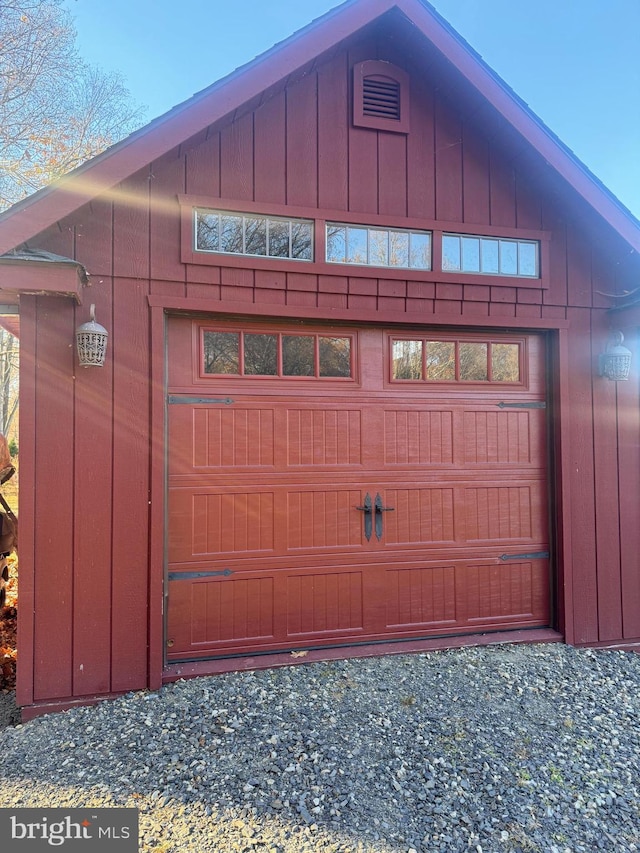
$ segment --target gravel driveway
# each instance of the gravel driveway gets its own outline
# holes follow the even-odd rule
[[[141,850],[162,853],[306,853],[312,851],[397,853],[539,851],[546,853],[640,850],[640,656],[620,652],[581,650],[554,644],[541,646],[498,646],[324,663],[190,680],[167,686],[159,693],[136,693],[90,708],[80,708],[0,730],[0,806],[136,806],[140,810]]]

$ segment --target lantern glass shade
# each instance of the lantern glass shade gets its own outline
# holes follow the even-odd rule
[[[95,321],[95,305],[91,305],[90,314],[92,320],[79,326],[76,332],[76,339],[79,362],[80,366],[86,367],[95,366],[103,366],[105,361],[108,335],[107,330]]]
[[[610,336],[604,352],[599,357],[599,374],[613,381],[625,381],[629,379],[632,355],[631,351],[622,345],[624,337],[621,331],[613,331]]]

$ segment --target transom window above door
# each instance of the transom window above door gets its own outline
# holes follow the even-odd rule
[[[431,270],[431,232],[423,231],[356,225],[349,225],[345,223],[326,223],[326,258],[329,263],[401,268],[427,270]]]
[[[218,210],[195,210],[195,246],[197,251],[308,261],[313,260],[313,221]]]
[[[206,328],[201,330],[202,374],[206,376],[283,377],[316,379],[335,378],[351,379],[353,375],[353,338],[349,335],[329,335],[314,333],[265,333],[241,330],[227,331]]]
[[[316,275],[346,275],[350,278],[372,278],[377,275],[394,280],[409,279],[414,282],[455,282],[506,287],[517,286],[540,289],[549,287],[549,237],[548,232],[488,226],[485,234],[469,231],[462,225],[456,226],[431,220],[375,214],[364,216],[346,211],[323,211],[313,208],[273,204],[267,209],[253,202],[216,199],[217,204],[207,207],[205,197],[179,196],[182,207],[181,257],[184,263],[274,272]]]
[[[522,383],[522,342],[505,342],[493,340],[470,340],[440,339],[433,337],[392,338],[390,342],[390,374],[392,381],[441,382]]]
[[[538,241],[495,238],[461,234],[442,234],[442,270],[450,272],[479,273],[489,275],[529,277],[539,277]]]

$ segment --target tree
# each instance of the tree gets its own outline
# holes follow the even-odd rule
[[[11,333],[4,329],[0,328],[0,433],[5,436],[9,435],[18,407],[18,374],[19,342]]]
[[[134,105],[120,75],[105,72],[82,61],[76,47],[76,34],[70,14],[61,7],[62,0],[0,0],[0,210],[59,177],[120,139],[136,127],[142,117],[141,109]]]

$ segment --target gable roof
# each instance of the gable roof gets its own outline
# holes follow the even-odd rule
[[[640,223],[549,129],[426,0],[348,0],[293,35],[92,159],[55,183],[17,203],[0,215],[0,254],[16,247],[188,139],[293,73],[316,57],[392,10],[397,10],[422,34],[459,73],[533,148],[635,251],[640,252]]]

